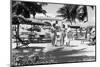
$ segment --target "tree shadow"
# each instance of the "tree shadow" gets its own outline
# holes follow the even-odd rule
[[[66,55],[71,55],[75,54],[79,53],[78,54],[86,51],[81,51],[85,48],[77,50],[66,51],[62,51],[61,48],[56,50],[48,52],[47,51],[47,56],[49,54],[55,57],[55,60],[58,62],[65,62],[69,61],[76,60],[80,59],[81,61],[81,58],[84,58],[82,57],[77,56],[79,57],[72,56],[74,57],[70,56],[72,57]]]

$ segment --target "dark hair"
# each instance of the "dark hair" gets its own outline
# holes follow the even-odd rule
[[[65,25],[63,23],[63,28],[65,28]]]
[[[70,27],[70,25],[67,26]]]
[[[55,22],[58,23],[58,21]]]
[[[56,24],[53,24],[53,26],[54,28]]]

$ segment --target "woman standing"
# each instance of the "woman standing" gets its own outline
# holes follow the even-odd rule
[[[70,46],[70,39],[68,37],[68,32],[71,30],[69,26],[68,25],[66,29],[65,27],[65,36],[64,41],[64,45]]]

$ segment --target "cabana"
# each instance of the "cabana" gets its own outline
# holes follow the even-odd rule
[[[76,31],[76,38],[78,38],[78,34],[77,30],[81,28],[80,26],[72,25],[71,25],[68,27],[75,29]]]
[[[19,32],[20,24],[33,25],[31,26],[38,25],[44,25],[46,24],[39,21],[30,20],[29,18],[25,18],[21,16],[13,16],[12,19],[12,25],[13,25],[17,28],[15,30],[16,34],[14,36],[16,39],[17,48],[19,46],[19,42],[22,43],[22,44],[27,46],[29,44],[29,40],[25,41],[24,40],[20,38]],[[35,29],[36,31],[36,28]],[[31,30],[31,32],[32,32],[32,31]],[[27,42],[27,43],[26,44],[26,42]]]

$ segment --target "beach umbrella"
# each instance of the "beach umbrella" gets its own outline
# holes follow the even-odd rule
[[[46,26],[51,26],[51,23],[49,22],[44,22]]]

